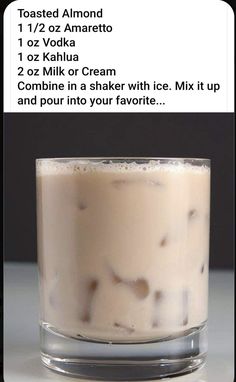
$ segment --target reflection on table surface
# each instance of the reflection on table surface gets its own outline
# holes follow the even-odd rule
[[[11,350],[11,357],[9,357],[5,363],[5,367],[9,370],[4,382],[10,382],[14,381],[21,382],[33,382],[31,381],[43,382],[47,381],[48,382],[52,381],[65,382],[80,382],[91,381],[89,380],[84,380],[77,378],[73,378],[61,375],[48,369],[42,365],[40,358],[38,349],[34,347],[26,349],[26,346],[22,352],[17,346],[14,350]],[[218,382],[217,378],[215,381],[213,379],[209,380],[207,376],[207,367],[205,366],[200,369],[192,373],[184,375],[179,377],[165,378],[157,381],[182,382]],[[17,357],[14,351],[21,354]],[[10,362],[14,360],[14,363]],[[226,382],[221,380],[220,382]],[[107,382],[112,382],[112,378],[111,381]]]
[[[171,378],[166,378],[157,380],[153,380],[153,382],[159,381],[160,382],[208,382],[207,376],[207,372],[206,367],[204,367],[200,369],[202,370],[198,370],[194,372],[183,376]],[[71,382],[75,381],[79,382],[79,381],[83,382],[86,380],[82,380],[75,378],[64,377],[60,375],[58,379],[58,374],[46,370],[47,373],[50,373],[49,379],[60,382]],[[89,380],[89,382],[93,382],[95,381]],[[108,382],[113,382],[112,380]]]
[[[41,382],[56,382],[54,381],[61,382],[94,382],[94,380],[87,380],[76,378],[67,377],[47,369],[47,368],[42,365],[38,354],[37,356],[30,356],[32,357],[27,356],[27,360],[22,364],[22,357],[19,358],[20,362],[15,362],[15,364],[11,366],[11,373],[13,380],[17,380],[19,382],[30,382],[34,381]],[[207,377],[207,369],[205,365],[201,369],[189,374],[177,377],[167,378],[156,380],[152,381],[171,382],[213,382],[213,380],[210,381]],[[5,382],[11,382],[11,378],[5,378]],[[112,382],[112,378],[111,380],[106,382]],[[218,382],[217,380],[214,382]]]

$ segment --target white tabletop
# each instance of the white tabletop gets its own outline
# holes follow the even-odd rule
[[[48,370],[41,365],[39,346],[38,313],[38,295],[37,270],[35,265],[31,264],[6,263],[4,273],[4,382],[42,382],[49,381],[70,382],[79,381],[78,379],[62,376]],[[209,350],[207,366],[196,372],[182,377],[174,378],[169,379],[172,382],[233,382],[233,284],[233,272],[229,271],[216,271],[210,273],[209,314],[209,328],[208,333],[209,343]]]

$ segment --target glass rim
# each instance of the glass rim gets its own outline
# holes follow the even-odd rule
[[[108,156],[100,157],[94,157],[90,156],[92,157],[54,157],[40,158],[36,158],[35,161],[36,163],[42,161],[70,161],[74,160],[101,161],[105,161],[109,160],[120,161],[130,160],[139,161],[164,161],[162,162],[169,161],[177,161],[182,162],[186,161],[199,162],[211,163],[211,159],[209,158],[177,157],[136,157],[131,157],[127,156],[121,157],[117,156],[117,157]]]

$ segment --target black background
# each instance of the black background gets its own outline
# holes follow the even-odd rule
[[[4,137],[5,157],[5,259],[11,261],[36,261],[35,170],[35,159],[42,157],[91,156],[142,156],[197,157],[210,158],[212,162],[211,232],[210,267],[215,268],[233,268],[233,138],[234,118],[233,114],[227,113],[127,113],[86,114],[82,113],[15,113],[5,115]]]

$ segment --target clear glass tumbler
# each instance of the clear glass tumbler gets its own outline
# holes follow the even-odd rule
[[[141,380],[171,376],[188,373],[204,364],[207,349],[206,330],[208,298],[209,220],[210,190],[210,161],[205,159],[161,158],[57,158],[53,159],[38,159],[36,163],[37,196],[38,256],[39,267],[41,314],[40,320],[41,334],[41,351],[43,364],[55,371],[74,376],[104,380]]]

